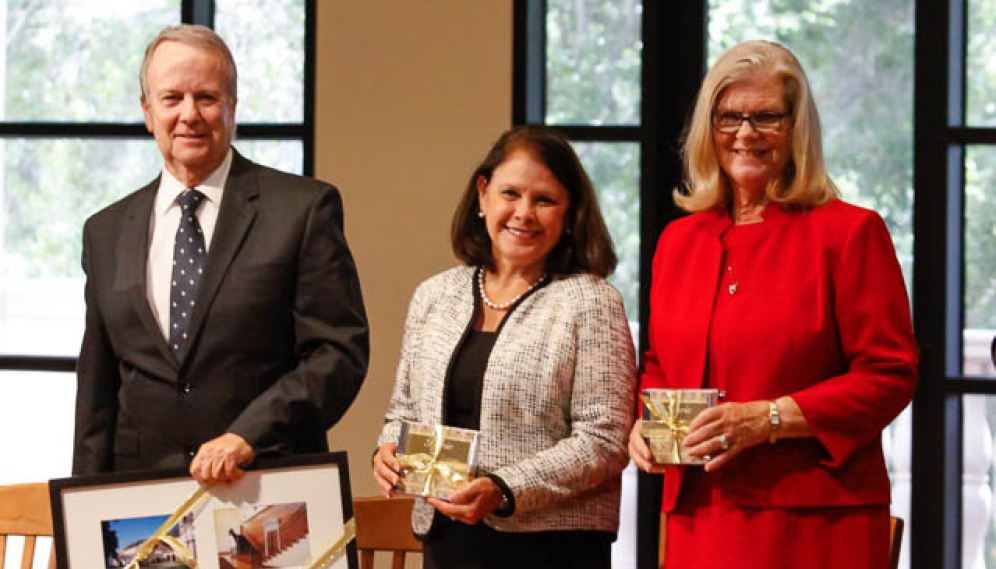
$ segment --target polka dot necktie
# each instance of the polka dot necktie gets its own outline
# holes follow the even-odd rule
[[[204,237],[196,215],[197,209],[204,198],[203,194],[195,189],[187,189],[176,199],[181,208],[181,217],[175,240],[171,283],[170,306],[170,346],[178,361],[183,359],[187,352],[188,329],[193,309],[206,255]]]

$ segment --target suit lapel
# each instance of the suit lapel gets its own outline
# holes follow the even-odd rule
[[[134,309],[146,332],[154,338],[154,342],[170,366],[175,367],[174,356],[150,307],[147,292],[147,270],[149,247],[150,220],[160,179],[157,178],[138,193],[127,209],[117,243],[117,259],[116,288],[129,291],[129,297]]]
[[[258,195],[258,184],[256,176],[256,166],[234,151],[233,160],[222,198],[217,222],[212,238],[204,273],[197,295],[197,303],[193,313],[189,329],[189,346],[188,355],[194,352],[205,319],[231,264],[242,245],[257,212],[256,199]]]

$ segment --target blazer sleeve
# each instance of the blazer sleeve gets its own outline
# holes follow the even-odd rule
[[[416,422],[420,420],[417,403],[412,394],[412,364],[419,350],[419,340],[423,326],[426,312],[425,303],[426,289],[423,285],[414,294],[407,313],[395,383],[385,418],[385,424],[377,440],[378,447],[387,443],[397,443],[400,439],[401,423],[405,421]]]
[[[515,495],[515,513],[539,510],[582,493],[619,474],[628,462],[626,445],[629,430],[633,423],[636,382],[635,356],[632,340],[621,297],[606,282],[599,289],[607,294],[582,299],[575,324],[574,364],[569,412],[572,428],[571,434],[553,446],[526,459],[498,469],[493,473],[502,479]]]
[[[89,237],[91,228],[89,222],[84,230],[83,244],[82,267],[86,276],[85,293],[86,312],[84,334],[77,366],[77,387],[73,460],[72,473],[76,475],[109,471],[112,467],[113,440],[117,410],[117,397],[120,381],[118,374],[118,362],[111,347],[101,315],[97,290],[98,279],[92,259],[92,248]]]
[[[847,230],[838,253],[832,264],[833,301],[840,346],[848,368],[843,373],[792,394],[814,434],[830,455],[826,462],[830,467],[840,466],[856,451],[878,436],[911,400],[915,388],[918,358],[904,281],[887,228],[881,218],[872,212],[867,212],[848,228],[833,228]]]
[[[341,199],[337,190],[329,185],[321,184],[321,190],[311,205],[302,231],[293,312],[297,365],[268,388],[249,404],[227,430],[243,437],[258,451],[279,448],[282,432],[301,427],[302,417],[310,418],[305,428],[329,429],[342,417],[355,398],[366,375],[369,353],[368,326],[357,271],[343,232],[343,216]]]
[[[659,305],[663,295],[657,290],[665,277],[662,273],[665,269],[665,263],[661,260],[664,255],[665,239],[668,234],[666,230],[659,237],[652,267],[651,292],[649,298],[651,316],[648,320],[648,348],[643,357],[639,386],[640,390],[651,388],[661,388],[667,386],[664,369],[659,360],[657,340],[658,336],[655,332],[657,324],[656,319],[652,317],[656,312],[664,309]]]

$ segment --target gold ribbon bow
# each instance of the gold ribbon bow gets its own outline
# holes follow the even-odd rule
[[[659,423],[672,434],[671,439],[672,444],[671,453],[675,464],[682,464],[682,459],[680,449],[681,443],[689,428],[687,424],[679,421],[679,413],[681,408],[682,392],[680,390],[665,394],[667,399],[665,407],[645,393],[640,393],[640,398],[652,416],[652,420]]]
[[[191,569],[197,569],[196,559],[186,546],[174,537],[166,535],[184,516],[188,514],[207,493],[208,487],[201,486],[164,522],[154,534],[142,543],[133,559],[126,565],[125,569],[140,569],[140,563],[145,560],[152,552],[157,544],[161,542],[168,546],[175,552],[181,563]]]
[[[452,460],[440,460],[439,456],[449,433],[449,427],[442,425],[434,425],[435,435],[432,455],[424,453],[402,454],[397,456],[402,468],[410,468],[415,473],[424,475],[425,479],[421,493],[424,496],[434,496],[437,481],[444,481],[451,487],[456,488],[469,481],[469,465],[463,462]]]

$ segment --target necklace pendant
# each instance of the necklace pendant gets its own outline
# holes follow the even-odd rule
[[[729,284],[728,291],[731,296],[736,294],[736,293],[738,289],[738,283]]]

